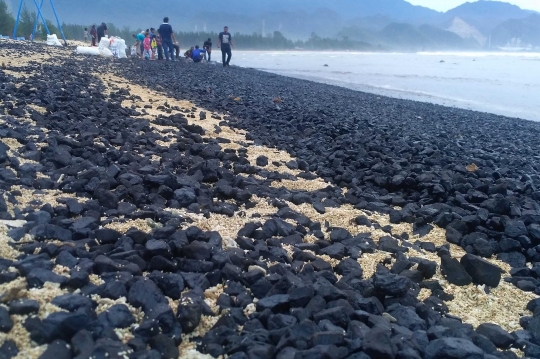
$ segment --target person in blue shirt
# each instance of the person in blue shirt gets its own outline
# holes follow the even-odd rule
[[[174,61],[174,51],[175,47],[178,43],[175,37],[172,26],[169,23],[169,18],[165,17],[163,20],[164,23],[159,27],[158,32],[161,36],[163,44],[163,49],[165,53],[165,58],[168,62],[170,56],[171,61]]]
[[[136,35],[136,39],[137,43],[136,44],[138,47],[138,51],[137,53],[142,57],[140,58],[144,59],[144,44],[143,44],[145,37],[145,33],[144,31]]]
[[[197,45],[193,51],[192,50],[191,56],[192,60],[197,63],[202,61],[202,58],[203,54],[198,45]]]

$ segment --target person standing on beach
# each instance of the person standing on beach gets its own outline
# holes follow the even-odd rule
[[[162,40],[161,35],[157,34],[156,38],[157,52],[157,59],[159,60],[163,60],[163,48],[162,44],[163,44]]]
[[[163,19],[163,23],[158,30],[158,32],[161,36],[163,44],[163,48],[165,53],[165,57],[166,61],[169,61],[169,56],[171,61],[175,61],[174,54],[174,46],[177,42],[172,27],[169,23],[169,19],[170,18],[166,17]]]
[[[96,42],[97,34],[96,25],[92,25],[92,27],[90,31],[90,33],[92,40],[92,47],[94,47],[96,46]]]
[[[108,35],[108,30],[107,25],[103,22],[97,29],[97,36],[98,44],[99,44],[102,38],[106,36],[104,35]]]
[[[150,28],[150,34],[152,50],[152,60],[155,60],[157,57],[157,35],[155,31],[155,28]]]
[[[234,50],[234,45],[232,41],[232,36],[228,30],[228,26],[224,26],[224,31],[219,34],[218,44],[218,48],[221,48],[222,55],[222,59],[223,67],[228,67],[232,56],[231,46]]]
[[[144,49],[143,56],[145,60],[150,60],[151,58],[151,54],[152,50],[151,45],[151,41],[150,32],[146,32],[144,42],[143,40],[143,45]]]
[[[205,55],[205,59],[210,62],[211,61],[212,43],[211,38],[208,38],[208,40],[204,42],[203,47],[206,50]]]
[[[88,41],[88,34],[89,36],[88,30],[86,27],[84,30],[83,36],[84,34],[84,42],[87,43]]]

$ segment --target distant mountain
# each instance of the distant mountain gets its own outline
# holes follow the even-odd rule
[[[441,50],[449,50],[479,48],[480,44],[462,38],[453,32],[447,31],[431,25],[422,25],[418,27],[410,24],[393,22],[380,31],[376,31],[372,32],[366,29],[352,26],[346,28],[339,32],[339,37],[345,37],[351,40],[365,42],[379,46],[383,49],[390,49],[408,51]]]
[[[540,47],[540,14],[533,14],[526,18],[522,19],[514,19],[503,22],[494,29],[491,34],[493,46],[527,46]]]
[[[379,34],[380,38],[386,43],[394,46],[394,47],[418,50],[421,50],[430,47],[432,43],[429,37],[422,33],[418,28],[413,25],[404,23],[392,23],[382,30]]]
[[[476,28],[481,34],[488,35],[496,27],[501,23],[510,19],[520,19],[525,18],[531,15],[531,11],[524,10],[517,6],[505,2],[481,0],[482,1],[468,2],[448,11],[442,15],[443,20],[447,22],[452,22],[455,18],[459,18],[471,26]]]
[[[419,31],[426,37],[427,37],[431,40],[432,44],[431,48],[436,49],[469,49],[478,48],[480,45],[475,41],[471,41],[467,38],[463,38],[453,32],[441,29],[437,27],[429,25],[423,25],[419,27]]]
[[[350,26],[358,28],[369,29],[373,31],[380,31],[395,21],[394,19],[388,16],[384,15],[373,15],[375,16],[361,17],[357,17],[347,22]]]
[[[532,44],[536,42],[537,30],[534,13],[504,2],[483,0],[461,5],[445,13],[441,13],[421,6],[415,6],[404,0],[229,0],[224,4],[211,0],[184,1],[174,0],[155,0],[151,2],[140,0],[54,0],[61,22],[88,25],[104,22],[112,23],[119,27],[127,26],[133,29],[144,29],[161,24],[163,16],[169,16],[176,31],[220,31],[225,24],[234,32],[268,35],[278,31],[287,38],[307,40],[313,34],[328,38],[345,38],[383,47],[407,50],[428,49],[465,49],[485,46],[490,35],[498,46],[503,45],[515,38],[519,38]],[[54,19],[49,3],[45,1],[44,14],[47,19]],[[11,8],[15,13],[20,0],[7,0]],[[32,1],[25,1],[30,10],[34,7]]]
[[[453,19],[450,25],[447,29],[447,31],[451,32],[466,40],[471,40],[475,41],[478,45],[484,46],[487,40],[487,38],[474,27],[469,24],[460,18],[457,17]]]
[[[181,1],[175,0],[154,0],[150,2],[142,0],[95,0],[91,1],[73,0],[54,0],[56,8],[62,22],[86,24],[90,23],[111,22],[119,26],[146,27],[152,24],[159,24],[164,16],[169,16],[179,30],[192,30],[196,26],[201,29],[205,23],[208,28],[218,30],[226,23],[235,30],[246,27],[244,22],[251,23],[251,31],[260,30],[262,21],[273,14],[286,12],[293,15],[299,12],[311,13],[319,9],[327,9],[337,14],[345,21],[358,17],[365,17],[381,15],[394,19],[418,24],[431,21],[440,14],[436,11],[423,7],[413,5],[404,0],[341,0],[337,1],[323,0],[228,0],[224,5],[213,0]],[[44,6],[46,17],[52,18],[50,6],[47,1]],[[9,0],[14,10],[19,5],[19,0]],[[29,7],[33,5],[32,1],[26,1]],[[313,27],[312,31],[318,30]]]

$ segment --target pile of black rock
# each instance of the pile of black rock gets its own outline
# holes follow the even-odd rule
[[[190,99],[212,110],[225,111],[231,115],[227,125],[249,131],[250,137],[257,143],[285,150],[306,163],[305,168],[332,183],[349,189],[342,202],[351,203],[357,208],[389,214],[393,223],[414,223],[416,231],[422,235],[428,233],[434,224],[447,230],[447,241],[461,246],[469,253],[485,257],[495,256],[515,268],[512,281],[521,288],[539,294],[540,254],[540,157],[536,154],[540,144],[540,125],[534,122],[410,101],[386,98],[331,86],[293,79],[247,69],[216,72],[211,68],[182,68],[178,76],[154,76],[153,69],[146,67],[123,67],[118,70],[136,82],[166,89],[171,96]],[[201,83],[190,80],[198,77],[208,79]]]
[[[121,102],[135,97],[123,88],[106,95],[104,84],[90,73],[108,69],[107,61],[66,57],[49,64],[34,63],[17,69],[28,77],[15,77],[0,69],[0,132],[0,137],[16,139],[21,147],[14,153],[0,143],[0,186],[7,201],[0,195],[0,218],[6,222],[24,220],[24,226],[11,228],[8,233],[21,255],[15,259],[0,258],[0,286],[6,286],[24,276],[29,289],[56,282],[70,292],[51,301],[64,310],[39,319],[39,302],[0,293],[0,332],[9,333],[14,327],[13,315],[26,315],[23,325],[36,345],[49,344],[41,358],[178,358],[182,335],[195,332],[204,316],[216,316],[205,300],[205,290],[225,283],[225,291],[218,297],[219,319],[207,332],[192,338],[201,353],[233,359],[260,358],[299,359],[518,358],[513,349],[521,349],[528,357],[540,357],[540,299],[526,305],[535,315],[519,318],[523,329],[510,333],[490,322],[476,328],[449,314],[445,302],[453,299],[433,277],[438,263],[407,255],[408,248],[439,253],[447,280],[458,285],[479,284],[498,286],[502,271],[480,257],[496,256],[514,267],[508,280],[523,290],[538,291],[537,247],[540,241],[537,144],[540,125],[523,121],[370,95],[244,69],[226,69],[186,64],[120,62],[109,71],[180,99],[189,99],[211,111],[228,113],[221,125],[245,129],[255,143],[286,150],[299,159],[287,166],[302,170],[305,177],[317,175],[334,184],[322,191],[306,192],[272,188],[269,182],[289,176],[264,169],[265,158],[259,158],[260,166],[251,166],[244,150],[221,149],[220,144],[229,140],[207,138],[202,127],[188,124],[186,117],[205,118],[191,109],[165,108],[155,123],[175,127],[175,143],[166,148],[155,142],[169,140],[151,129],[149,121],[138,119],[142,109],[123,107]],[[412,222],[420,235],[428,234],[433,224],[446,228],[449,242],[459,244],[469,253],[459,261],[452,258],[448,246],[409,243],[406,237],[391,231],[376,244],[368,233],[354,236],[342,228],[330,228],[288,208],[285,201],[313,204],[318,211],[349,202],[360,209],[389,214],[393,223]],[[253,207],[252,196],[268,199],[276,208],[276,215],[246,224],[235,239],[238,248],[226,247],[220,234],[189,225],[190,219],[166,210],[174,207],[209,216],[213,214],[240,215],[239,209]],[[13,186],[43,193],[53,189],[67,193],[58,206],[34,200],[23,206],[17,201],[21,194]],[[357,259],[378,249],[389,253],[372,278],[365,279]],[[133,228],[124,233],[103,227],[118,220],[145,219],[157,225],[150,233]],[[139,323],[125,304],[116,304],[98,315],[92,295],[115,300],[125,296],[130,307],[141,308],[145,316]],[[9,338],[0,346],[0,358],[11,358],[22,350]],[[130,327],[133,338],[123,343],[115,330]],[[5,45],[2,50],[25,54],[18,44]],[[341,262],[334,267],[316,255],[325,254]],[[54,273],[55,264],[70,268],[69,276]],[[433,294],[422,302],[417,297],[423,287]],[[97,274],[105,283],[96,286],[89,277]],[[320,239],[314,243],[302,242],[309,233]],[[361,216],[357,224],[378,226]],[[174,309],[166,297],[179,302]],[[283,246],[292,245],[292,256]],[[339,187],[350,188],[345,196]]]

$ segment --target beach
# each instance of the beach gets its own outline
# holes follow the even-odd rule
[[[74,55],[74,51],[6,41],[0,43],[0,163],[0,347],[14,358],[37,358],[43,355],[83,358],[101,354],[110,358],[447,358],[499,358],[536,357],[540,352],[539,280],[540,244],[540,159],[538,155],[540,126],[537,122],[369,93],[247,68],[194,63],[107,59]]]
[[[455,52],[383,53],[331,51],[280,51],[237,51],[235,55],[235,63],[240,66],[262,70],[287,76],[340,86],[355,90],[397,98],[406,99],[483,112],[538,121],[540,110],[535,94],[540,91],[540,77],[535,70],[540,60],[540,54],[533,52]]]

